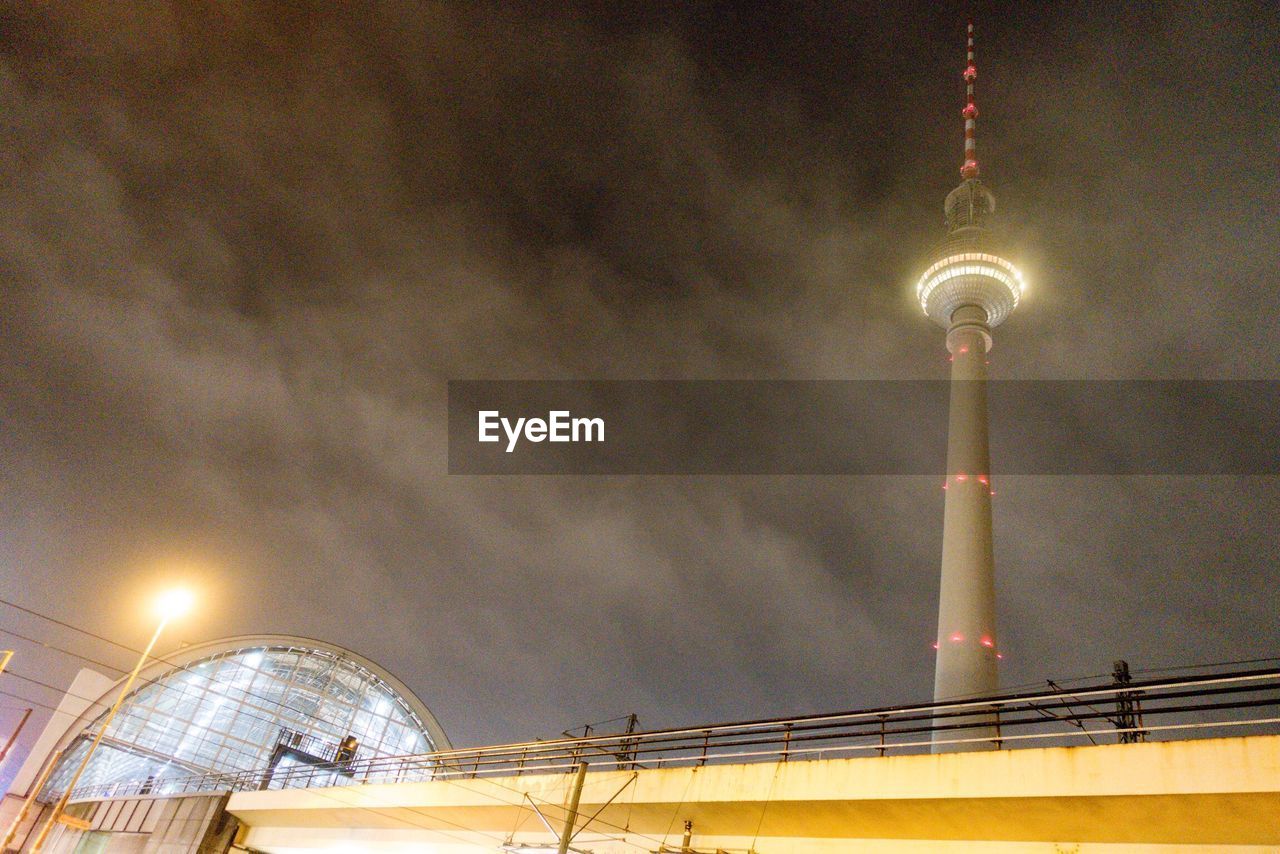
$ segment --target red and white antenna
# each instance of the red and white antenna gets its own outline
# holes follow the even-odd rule
[[[960,171],[963,179],[975,179],[979,173],[976,157],[976,119],[979,113],[975,102],[974,85],[977,75],[974,54],[973,26],[971,22],[968,26],[967,57],[967,65],[962,75],[966,83],[966,106],[962,112],[965,122],[964,160]]]

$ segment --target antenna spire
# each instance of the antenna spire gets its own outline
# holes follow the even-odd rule
[[[967,180],[977,178],[979,170],[976,155],[976,121],[978,110],[975,102],[974,85],[977,75],[974,54],[973,23],[968,23],[967,64],[962,76],[966,83],[966,105],[963,111],[965,135],[964,150],[964,160],[960,171],[963,178]]]

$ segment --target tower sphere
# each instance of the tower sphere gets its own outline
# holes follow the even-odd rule
[[[989,329],[998,326],[1016,307],[1025,289],[1022,274],[1013,264],[1002,257],[987,226],[995,211],[995,197],[976,177],[965,180],[948,195],[944,205],[949,233],[931,255],[931,262],[917,283],[917,296],[926,315],[945,329],[951,327],[956,311],[965,306],[976,306],[984,311]]]

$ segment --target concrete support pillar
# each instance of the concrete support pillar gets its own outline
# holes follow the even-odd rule
[[[975,306],[963,306],[954,313],[946,339],[952,358],[946,488],[934,699],[940,701],[991,694],[998,690],[995,621],[994,571],[988,429],[986,355],[992,344],[985,311]],[[959,738],[995,738],[997,733],[993,716],[981,714],[958,719],[938,719],[935,723],[979,724],[975,728],[934,733],[933,752],[995,748],[995,743],[948,745],[937,742]]]

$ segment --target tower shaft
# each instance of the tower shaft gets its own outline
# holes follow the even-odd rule
[[[985,310],[971,304],[955,310],[946,340],[952,356],[946,486],[934,699],[939,702],[995,693],[998,689],[995,619],[994,570],[988,430],[986,357],[991,341]],[[934,732],[934,752],[995,746],[993,742],[950,745],[937,743],[951,739],[993,738],[997,735],[991,716],[980,714],[954,719],[938,719],[937,724],[961,724],[971,728]]]

